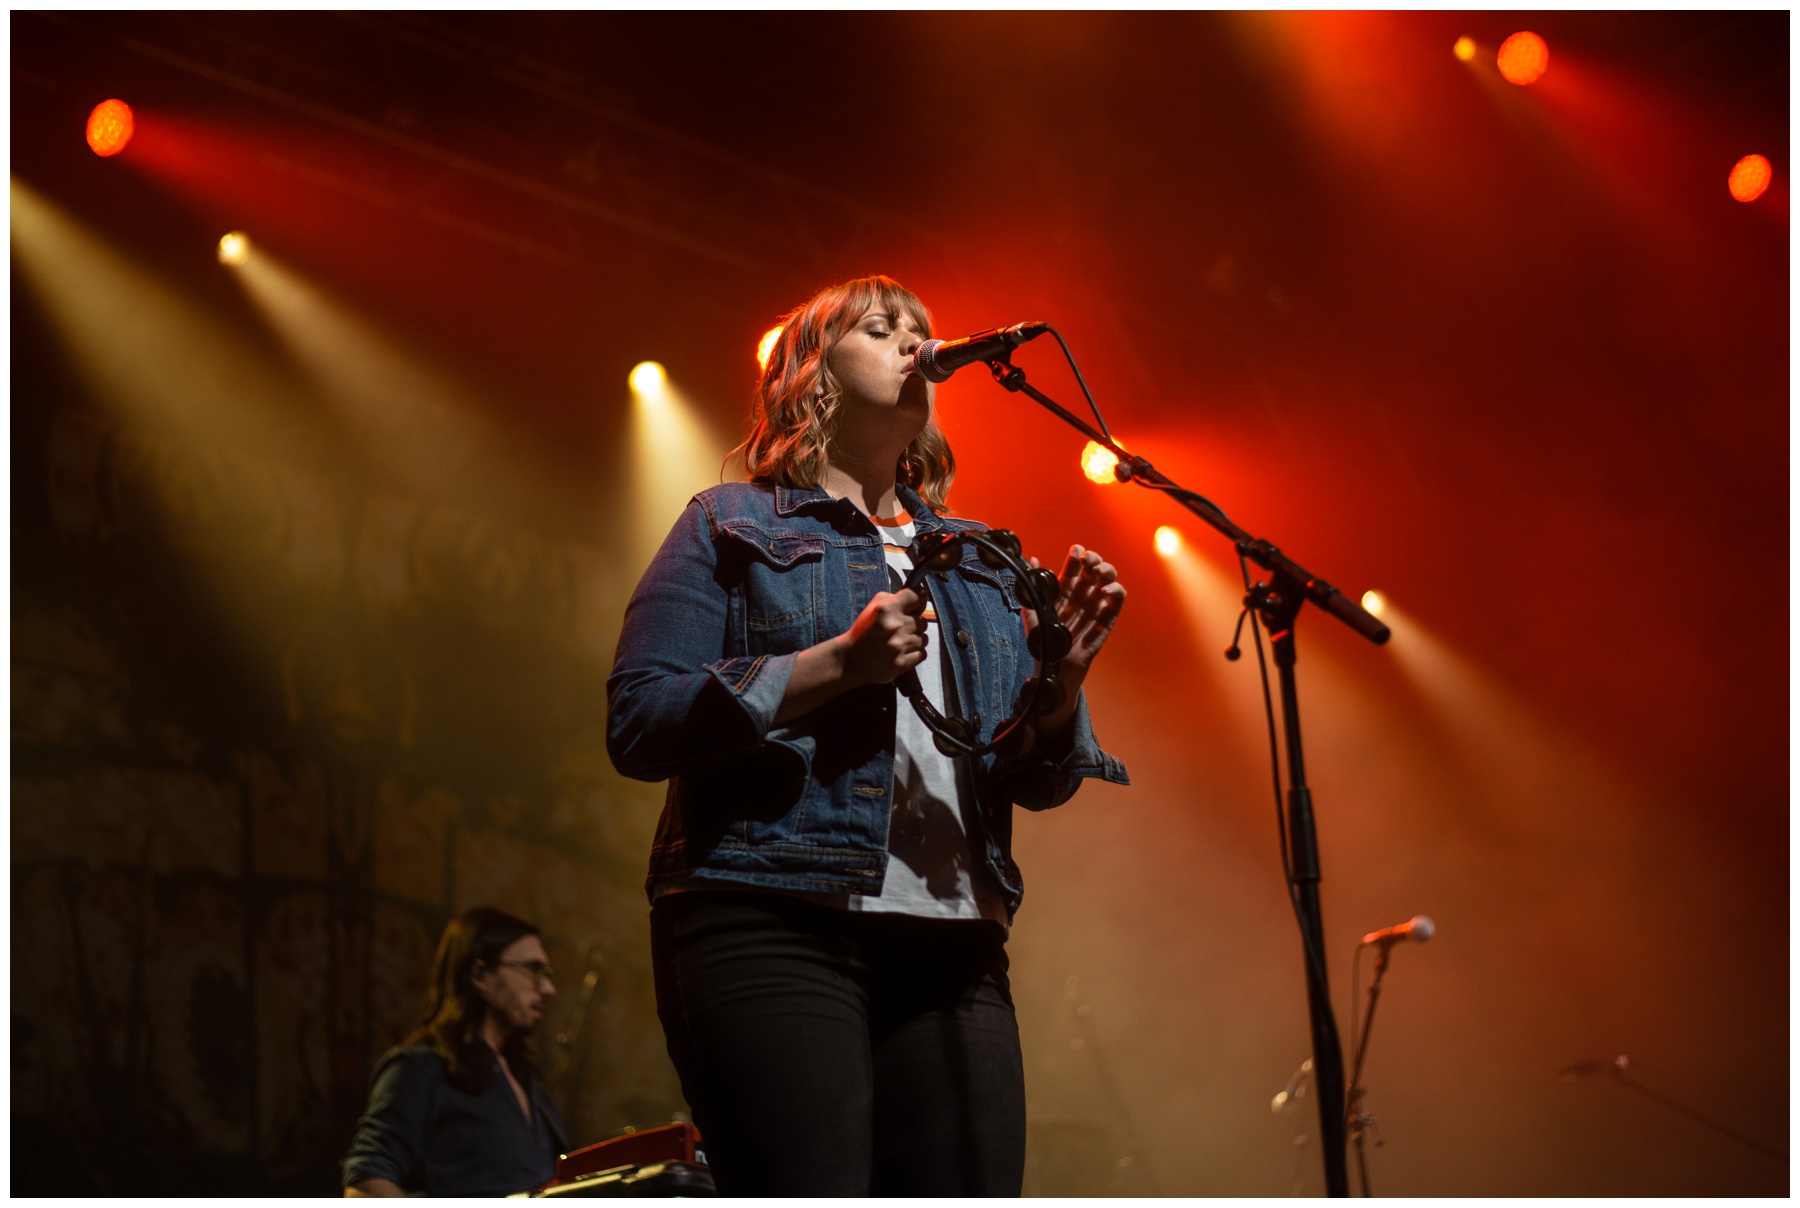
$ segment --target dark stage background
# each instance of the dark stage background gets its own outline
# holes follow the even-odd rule
[[[1788,1166],[1600,1074],[1560,1079],[1565,1066],[1626,1055],[1640,1083],[1779,1151],[1788,1137],[1788,14],[12,14],[11,27],[12,1191],[25,1194],[331,1193],[372,1061],[408,1024],[438,928],[455,910],[486,901],[541,921],[562,989],[539,1047],[578,1141],[665,1122],[684,1108],[653,1016],[641,875],[661,788],[619,779],[603,753],[604,686],[621,609],[651,543],[739,435],[760,334],[819,284],[881,270],[913,286],[949,336],[1035,317],[1060,327],[1124,442],[1348,590],[1384,589],[1395,638],[1377,650],[1315,613],[1301,619],[1302,698],[1323,844],[1325,929],[1341,1024],[1358,935],[1427,912],[1439,937],[1395,951],[1366,1078],[1383,1137],[1371,1174],[1379,1194],[1783,1194]],[[1099,734],[1135,778],[1018,823],[1028,894],[1011,942],[1032,1119],[1029,1193],[1271,1195],[1321,1190],[1314,1104],[1269,1108],[1309,1049],[1298,943],[1282,892],[1254,662],[1221,660],[1237,610],[1225,543],[1146,492],[1081,477],[1080,438],[972,370],[939,394],[962,468],[953,506],[1019,533],[1045,559],[1081,540],[1117,561],[1132,601],[1090,688]],[[114,95],[136,107],[134,143],[104,160],[80,141],[89,109]],[[1530,88],[1500,81],[1494,48],[1518,28],[1548,39],[1551,69]],[[1775,160],[1775,187],[1751,205],[1727,196],[1727,170],[1753,150]],[[1047,340],[1019,359],[1059,399],[1079,397]],[[645,358],[668,367],[670,397],[634,403],[626,375]],[[254,241],[241,270],[219,265],[214,244],[235,228]],[[1152,551],[1157,524],[1185,533],[1175,558]]]

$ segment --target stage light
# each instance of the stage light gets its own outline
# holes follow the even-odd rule
[[[1739,159],[1728,176],[1728,187],[1732,197],[1740,202],[1748,203],[1755,200],[1765,192],[1772,180],[1772,165],[1767,158],[1759,154],[1752,154]]]
[[[218,259],[221,264],[234,267],[243,265],[248,261],[250,253],[250,241],[248,236],[240,231],[233,231],[222,237],[219,242],[217,252]]]
[[[1386,607],[1386,601],[1384,596],[1380,591],[1370,590],[1364,593],[1361,599],[1361,604],[1364,609],[1376,617],[1381,617]]]
[[[1472,61],[1477,51],[1476,44],[1473,39],[1467,36],[1457,38],[1453,46],[1453,54],[1459,60],[1465,62]]]
[[[489,500],[525,498],[542,478],[535,462],[510,436],[481,395],[442,362],[280,258],[279,248],[257,246],[246,263],[230,272],[283,348],[279,359],[300,390],[316,401],[307,412],[379,481],[408,497],[447,498],[452,492],[461,505],[479,511]]]
[[[1081,462],[1083,473],[1093,482],[1104,485],[1118,482],[1115,471],[1118,461],[1117,456],[1109,449],[1089,440],[1082,453]]]
[[[776,343],[784,330],[785,325],[778,325],[764,333],[758,345],[756,355],[759,369],[766,369]]]
[[[652,396],[661,394],[666,390],[668,382],[666,371],[662,365],[654,361],[646,361],[638,364],[631,372],[629,378],[630,388],[637,394],[644,396]]]
[[[1520,31],[1508,37],[1500,46],[1496,62],[1501,75],[1509,82],[1520,86],[1532,84],[1543,75],[1548,68],[1549,54],[1547,43],[1538,35],[1529,31]]]
[[[110,157],[122,151],[131,140],[134,130],[134,118],[130,108],[123,100],[109,99],[102,102],[91,111],[86,128],[86,139],[92,150],[99,156]]]
[[[728,443],[717,437],[701,408],[668,379],[661,366],[648,361],[633,372],[628,447],[621,453],[627,505],[622,527],[628,538],[623,551],[630,564],[625,570],[631,575],[648,563],[694,494],[722,481],[721,463]]]
[[[1166,558],[1174,556],[1182,548],[1183,540],[1179,531],[1172,527],[1165,525],[1158,528],[1155,533],[1154,540],[1155,548],[1158,554]]]

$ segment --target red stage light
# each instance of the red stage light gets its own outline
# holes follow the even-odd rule
[[[134,119],[130,108],[123,100],[109,99],[96,106],[90,114],[86,128],[86,139],[92,150],[99,156],[110,157],[122,151],[131,139],[134,131]]]
[[[1473,39],[1467,36],[1460,36],[1453,45],[1453,54],[1460,61],[1467,62],[1472,61],[1477,52],[1477,46]]]
[[[1531,31],[1521,31],[1510,36],[1501,44],[1497,57],[1497,66],[1504,79],[1516,85],[1529,85],[1541,77],[1548,68],[1549,53],[1546,41]]]
[[[1736,163],[1729,174],[1728,187],[1732,197],[1738,201],[1746,203],[1753,201],[1765,192],[1772,180],[1772,165],[1767,158],[1759,154],[1752,154],[1744,157]]]

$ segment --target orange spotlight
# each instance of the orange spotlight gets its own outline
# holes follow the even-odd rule
[[[759,342],[756,353],[759,369],[766,369],[769,360],[775,345],[786,325],[778,325],[764,333]]]
[[[1501,44],[1497,56],[1497,66],[1504,79],[1516,85],[1529,85],[1541,77],[1548,68],[1549,58],[1547,43],[1538,35],[1529,31],[1520,31],[1510,36]]]
[[[133,136],[134,120],[131,108],[123,100],[109,99],[102,102],[91,111],[86,128],[86,140],[93,151],[99,156],[110,157],[122,151]]]
[[[1733,167],[1728,178],[1728,187],[1732,197],[1740,202],[1747,203],[1753,201],[1765,192],[1772,180],[1772,165],[1767,158],[1759,154],[1743,156]]]
[[[1385,597],[1380,591],[1370,590],[1364,593],[1361,599],[1361,604],[1364,609],[1376,617],[1380,617],[1384,612],[1386,605]]]
[[[1092,441],[1088,441],[1082,453],[1081,462],[1083,473],[1093,482],[1104,485],[1118,482],[1114,471],[1119,459],[1111,450]]]
[[[248,236],[240,231],[234,231],[227,234],[220,239],[217,252],[218,259],[221,264],[234,267],[242,265],[248,261],[250,252],[250,242]]]
[[[1453,45],[1453,54],[1459,60],[1465,62],[1472,61],[1477,51],[1476,44],[1473,39],[1467,36],[1462,36],[1457,39]]]
[[[1157,553],[1166,558],[1172,557],[1181,549],[1183,542],[1180,532],[1171,526],[1164,525],[1157,529],[1154,536],[1154,543]]]

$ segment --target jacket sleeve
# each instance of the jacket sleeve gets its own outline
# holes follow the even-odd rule
[[[1083,779],[1093,778],[1127,786],[1130,782],[1125,765],[1101,749],[1094,734],[1084,693],[1080,695],[1068,730],[1059,741],[1041,743],[1022,756],[996,764],[991,775],[1001,794],[1013,803],[1031,810],[1044,810],[1063,804],[1075,794]]]
[[[785,694],[797,654],[724,658],[730,593],[722,578],[709,515],[699,498],[691,501],[651,562],[627,606],[614,668],[608,680],[608,752],[619,773],[642,780],[661,780],[726,759],[748,755],[764,747]]]
[[[434,1071],[426,1063],[439,1060],[429,1052],[399,1050],[386,1056],[373,1078],[368,1104],[342,1165],[342,1186],[349,1187],[373,1178],[385,1179],[412,1193],[425,1189],[423,1147],[431,1110]]]

